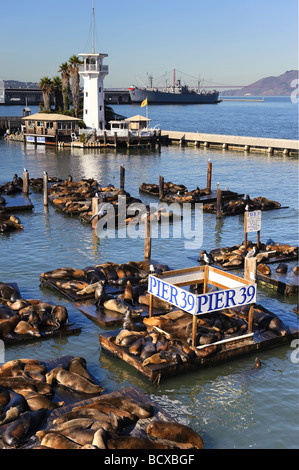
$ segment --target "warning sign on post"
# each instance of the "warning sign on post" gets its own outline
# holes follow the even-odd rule
[[[247,218],[246,231],[249,232],[257,232],[261,231],[261,211],[259,210],[255,211],[249,212],[246,213]]]

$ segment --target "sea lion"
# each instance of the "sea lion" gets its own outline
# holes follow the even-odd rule
[[[21,298],[21,296],[20,294],[14,287],[10,286],[7,284],[0,282],[0,297],[6,300],[13,302]]]
[[[68,313],[67,308],[61,305],[56,305],[51,312],[53,316],[55,322],[61,327],[68,323]]]
[[[123,329],[117,334],[115,341],[116,344],[121,344],[125,338],[133,336],[133,334],[136,339],[136,340],[141,337],[145,337],[147,334],[147,332],[143,331],[134,331]]]
[[[267,265],[260,263],[257,267],[257,272],[260,274],[262,274],[267,276],[271,276],[271,270]]]
[[[48,279],[52,278],[53,279],[83,279],[85,274],[83,270],[76,269],[72,268],[58,268],[54,270],[47,272],[41,274],[41,277]]]
[[[26,401],[30,410],[32,411],[36,411],[40,409],[51,410],[53,410],[64,405],[64,401],[57,402],[53,402],[45,396],[38,393],[32,392],[28,392],[25,396]]]
[[[142,419],[150,418],[153,414],[153,408],[151,404],[147,404],[131,398],[124,396],[118,396],[105,398],[103,395],[103,398],[97,402],[100,406],[104,404],[108,405],[112,405],[125,410],[136,416],[137,418]]]
[[[293,269],[294,274],[297,274],[295,275],[299,274],[299,266],[295,266]]]
[[[65,290],[81,290],[89,285],[85,282],[80,280],[70,280],[68,281],[63,282],[57,281],[56,283],[57,287],[58,287]]]
[[[72,409],[72,411],[64,413],[52,422],[59,428],[63,425],[72,421],[80,420],[85,419],[89,419],[94,421],[98,421],[105,422],[112,425],[113,427],[118,428],[118,420],[113,414],[109,414],[102,412],[104,411],[98,410],[95,406],[94,408],[90,408],[82,406],[83,407],[76,407]]]
[[[30,305],[30,302],[24,299],[21,298],[14,302],[7,302],[7,305],[10,309],[18,311]]]
[[[178,423],[174,422],[152,421],[146,428],[146,434],[153,437],[163,439],[167,439],[174,442],[191,444],[194,448],[199,449],[203,449],[204,447],[203,441],[199,434],[198,434],[189,427],[185,425]]]
[[[258,369],[261,368],[261,362],[259,358],[257,358],[259,357],[255,358],[254,369]]]
[[[10,396],[9,389],[6,387],[0,386],[0,411],[8,404],[10,400]]]
[[[160,353],[161,352],[158,352],[148,357],[142,362],[142,366],[144,367],[150,364],[159,364],[166,363],[167,361],[167,359],[165,357],[163,358]]]
[[[121,299],[116,298],[112,298],[114,299],[107,300],[103,303],[104,308],[123,314],[125,314],[126,313],[129,308],[132,315],[132,316],[136,317],[140,316],[140,314],[144,311],[141,309],[133,309]]]
[[[7,319],[11,318],[16,315],[16,313],[13,309],[12,311],[8,306],[1,305],[0,303],[0,319]]]
[[[74,418],[55,426],[52,430],[60,431],[64,430],[68,428],[75,428],[73,427],[84,429],[89,428],[94,424],[95,420],[91,418]]]
[[[103,306],[105,301],[112,299],[113,299],[113,296],[105,293],[105,281],[99,281],[97,286],[95,290],[95,294],[96,306],[99,307]]]
[[[23,412],[26,407],[26,402],[24,397],[20,394],[16,392],[12,391],[9,392],[10,396],[10,399],[6,406],[2,409],[0,417],[0,425],[7,423],[14,420]]]
[[[41,409],[37,411],[27,411],[20,416],[17,420],[7,426],[2,436],[2,439],[5,445],[7,445],[10,447],[18,447],[26,442],[27,439],[33,434],[36,429],[40,424],[45,415],[46,411],[45,409]]]
[[[103,271],[100,270],[93,266],[89,267],[87,267],[83,269],[84,273],[85,273],[85,277],[87,281],[90,285],[95,284],[99,281],[103,280],[106,281],[106,277]]]
[[[143,361],[147,358],[151,356],[157,352],[157,349],[155,344],[153,344],[152,339],[151,337],[147,337],[145,343],[142,347],[140,355],[140,359]]]
[[[165,316],[161,316],[159,317],[146,317],[143,319],[143,323],[148,327],[155,326],[159,326],[157,327],[163,328],[163,326],[171,322],[171,319],[167,318],[163,317]]]
[[[276,274],[277,273],[285,274],[287,272],[288,268],[288,266],[284,263],[280,263],[276,269],[275,270]]]
[[[64,369],[59,369],[56,374],[52,375],[52,380],[56,379],[57,383],[76,392],[80,393],[89,394],[97,394],[103,392],[105,389],[99,385],[93,384],[85,378],[75,373],[68,371]],[[47,383],[49,383],[48,380],[47,378]]]
[[[92,444],[96,430],[88,429],[84,429],[76,427],[72,428],[69,428],[62,430],[59,431],[59,433],[69,439],[82,446],[89,444]]]
[[[108,436],[106,431],[105,430],[100,428],[94,434],[93,440],[92,442],[92,446],[94,446],[99,449],[107,449],[107,440]]]
[[[133,306],[134,304],[133,294],[131,282],[129,281],[127,281],[126,286],[124,292],[124,301],[130,305]]]
[[[76,292],[76,294],[82,296],[80,295],[90,294],[96,291],[96,289],[99,285],[99,281],[96,282],[92,284],[89,284],[84,288]]]
[[[83,447],[82,446],[74,442],[73,440],[69,439],[58,432],[54,431],[37,431],[36,434],[40,440],[42,446],[44,446],[48,448],[57,449],[80,449]]]
[[[107,440],[107,448],[110,449],[165,449],[169,449],[169,446],[151,441],[148,439],[140,438],[133,436],[121,436]]]
[[[142,338],[138,338],[134,343],[130,345],[129,349],[129,353],[133,355],[133,356],[137,356],[140,354],[142,347],[143,346],[145,342],[145,338],[141,337]]]
[[[0,322],[0,338],[5,339],[14,329],[18,323],[19,322],[21,321],[21,317],[17,314],[9,319],[1,319]]]
[[[85,359],[81,357],[76,357],[71,359],[68,365],[69,372],[73,372],[85,378],[91,382],[94,383],[94,381],[91,377],[86,368],[87,364]]]
[[[29,335],[37,337],[40,337],[41,335],[40,331],[35,327],[28,323],[28,322],[22,320],[18,322],[18,323],[14,330],[15,333],[21,335]]]
[[[108,400],[102,399],[98,401],[91,404],[87,405],[78,406],[73,408],[73,412],[78,410],[82,412],[82,409],[87,410],[93,410],[93,412],[98,411],[107,414],[107,416],[114,420],[114,425],[120,427],[124,425],[133,423],[138,419],[136,415],[114,403],[112,403]]]

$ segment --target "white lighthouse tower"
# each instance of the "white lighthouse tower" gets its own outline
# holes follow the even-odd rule
[[[103,59],[109,55],[107,54],[99,53],[95,53],[94,44],[94,1],[93,4],[92,12],[93,24],[93,53],[80,53],[79,56],[83,58],[83,64],[79,66],[79,74],[83,77],[84,83],[84,96],[83,115],[83,119],[87,127],[97,130],[104,129],[105,127],[105,116],[104,97],[103,82],[104,78],[108,73],[108,66],[102,64]]]

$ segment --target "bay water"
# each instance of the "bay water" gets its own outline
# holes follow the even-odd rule
[[[106,329],[100,327],[81,313],[60,294],[40,286],[40,273],[60,267],[80,268],[108,261],[119,263],[144,259],[144,242],[143,238],[129,239],[98,239],[89,226],[59,212],[51,205],[44,209],[42,195],[32,191],[30,195],[34,208],[32,212],[22,212],[18,214],[24,227],[23,232],[0,235],[1,258],[0,265],[0,281],[5,282],[17,282],[24,298],[37,298],[66,305],[71,321],[82,328],[80,335],[58,338],[5,347],[5,361],[27,357],[44,360],[65,355],[83,356],[86,360],[89,370],[109,392],[128,386],[136,386],[179,421],[190,426],[202,436],[206,449],[298,449],[299,427],[298,411],[299,399],[299,367],[294,344],[287,344],[257,353],[263,366],[259,369],[253,369],[256,354],[247,355],[209,369],[203,369],[162,381],[159,385],[153,385],[137,373],[135,369],[117,358],[112,358],[101,351],[98,334]],[[15,173],[21,176],[25,167],[31,177],[42,177],[44,170],[51,176],[66,178],[71,174],[75,182],[82,178],[94,178],[102,185],[114,184],[118,188],[120,164],[124,164],[126,171],[125,190],[149,204],[154,202],[151,197],[138,193],[141,182],[158,183],[159,174],[167,181],[183,184],[189,189],[206,186],[208,160],[213,163],[212,188],[219,186],[255,197],[262,196],[279,201],[284,208],[262,213],[261,242],[272,239],[278,242],[298,245],[298,158],[281,155],[203,148],[170,146],[159,149],[57,149],[1,140],[0,145],[0,185],[10,181]],[[298,139],[298,108],[288,97],[265,97],[264,102],[226,101],[216,105],[148,106],[148,116],[152,121],[151,125],[170,130],[292,139]],[[195,266],[199,251],[241,243],[244,238],[244,216],[227,217],[217,221],[214,214],[204,214],[202,245],[186,249],[185,238],[152,239],[152,257],[173,269]],[[258,286],[257,301],[292,326],[298,326],[298,317],[292,310],[298,301],[296,296],[284,296],[264,287]],[[114,112],[127,117],[145,113],[145,109],[135,105],[113,105]],[[1,106],[0,115],[22,115],[22,106]],[[39,110],[32,106],[32,114]],[[254,242],[257,234],[251,234]],[[290,269],[297,263],[289,263]]]

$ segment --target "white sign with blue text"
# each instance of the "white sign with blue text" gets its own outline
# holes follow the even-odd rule
[[[149,293],[169,303],[182,310],[194,315],[200,315],[219,310],[236,307],[256,302],[256,284],[244,285],[199,295],[194,294],[154,276],[149,275],[148,288]]]
[[[246,231],[249,232],[257,232],[261,230],[261,210],[256,210],[258,211],[247,212],[246,214],[247,218],[247,222]]]

